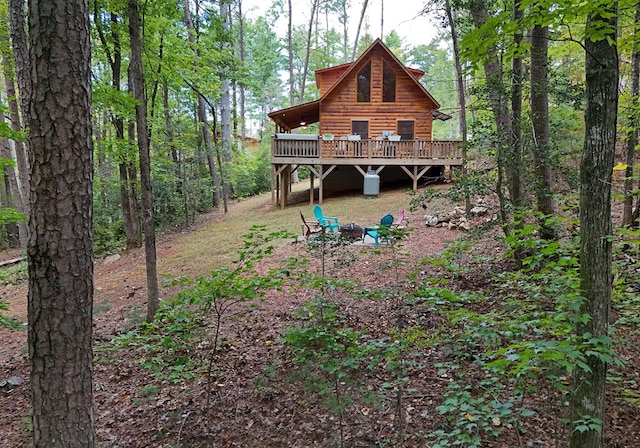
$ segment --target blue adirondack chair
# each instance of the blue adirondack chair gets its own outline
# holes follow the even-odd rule
[[[379,225],[375,226],[365,226],[363,230],[362,242],[364,243],[366,236],[368,235],[373,238],[376,245],[379,245],[379,240],[382,239],[389,243],[391,235],[391,227],[394,222],[394,218],[390,213],[381,218]]]
[[[338,218],[333,216],[324,216],[322,209],[319,205],[314,205],[314,215],[316,219],[324,229],[329,228],[329,232],[337,232],[339,228]]]

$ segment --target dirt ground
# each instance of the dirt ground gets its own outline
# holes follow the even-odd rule
[[[142,366],[139,349],[124,350],[113,358],[102,352],[97,353],[94,371],[95,423],[98,447],[321,447],[428,446],[423,435],[443,424],[436,410],[446,389],[447,379],[435,366],[448,358],[446,353],[426,350],[423,370],[413,372],[411,392],[403,397],[404,416],[399,415],[393,400],[376,407],[353,403],[341,414],[329,409],[321,399],[307,393],[288,374],[296,371],[280,342],[282,329],[296,324],[294,314],[314,293],[303,289],[284,288],[269,291],[257,307],[243,309],[237,318],[225,320],[222,330],[222,350],[212,356],[207,346],[193,347],[192,355],[204,366],[214,364],[207,379],[200,378],[174,383],[166,378],[160,380]],[[97,346],[136,326],[147,309],[143,250],[135,250],[95,263],[94,331]],[[390,249],[374,250],[355,245],[350,249],[357,262],[333,267],[345,277],[362,280],[364,287],[374,291],[394,286],[410,272],[419,279],[448,275],[425,266],[416,270],[423,259],[438,254],[446,244],[460,237],[460,231],[422,226],[420,212],[409,216],[414,229],[402,248],[403,266],[399,271],[384,268],[394,256]],[[0,381],[12,377],[23,379],[22,385],[0,388],[0,447],[17,448],[30,446],[28,357],[25,331],[0,330]],[[559,400],[549,389],[525,398],[538,413],[524,422],[521,428],[507,428],[500,438],[486,440],[482,447],[553,447],[566,438],[558,409]],[[640,399],[625,400],[613,386],[608,401],[607,447],[640,447]],[[366,327],[372,336],[389,326],[394,312],[392,303],[370,299],[345,305],[353,327]],[[26,284],[3,286],[0,299],[10,304],[9,314],[26,322]],[[259,264],[259,272],[278,265],[280,260],[290,256],[308,257],[304,243],[288,241]],[[158,259],[180,250],[182,233],[158,238]],[[468,286],[481,290],[490,286],[489,266],[476,270],[465,280]],[[625,355],[629,360],[624,378],[633,378],[640,367],[639,345],[630,344]],[[503,249],[495,238],[487,237],[480,250],[484,255],[499,254]],[[167,274],[188,276],[199,275],[196,259]],[[438,316],[424,313],[410,316],[426,328],[436,327]],[[201,217],[196,227],[210,227],[211,233],[222,216],[211,214]],[[319,270],[319,260],[312,259],[307,271]],[[163,287],[162,297],[170,297],[176,290]],[[368,385],[385,379],[371,377]],[[3,260],[16,254],[4,253]],[[497,264],[490,269],[508,268]]]

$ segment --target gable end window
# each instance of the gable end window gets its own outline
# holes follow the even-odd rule
[[[396,73],[388,63],[385,60],[383,63],[383,102],[396,102]]]
[[[357,73],[357,102],[370,102],[371,82],[371,62],[369,62]]]
[[[400,135],[402,140],[414,140],[414,120],[399,120],[397,123],[397,134]]]

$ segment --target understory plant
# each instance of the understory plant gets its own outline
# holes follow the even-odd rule
[[[215,366],[214,362],[221,348],[221,333],[225,319],[239,315],[249,307],[257,305],[256,301],[270,288],[278,287],[282,282],[281,271],[274,269],[263,275],[256,274],[255,263],[271,253],[274,249],[273,242],[277,239],[292,237],[289,233],[283,231],[267,233],[265,226],[254,226],[244,237],[244,242],[233,267],[223,266],[212,271],[208,277],[173,279],[172,284],[183,288],[175,297],[162,302],[154,321],[150,323],[142,323],[140,327],[115,339],[113,345],[117,348],[137,348],[142,353],[139,357],[142,367],[153,371],[159,378],[177,382],[203,375],[207,378],[206,408],[209,404],[211,385],[214,379]],[[206,346],[209,354],[207,359],[194,358],[202,351],[195,350],[196,346]]]
[[[352,329],[346,323],[345,317],[339,313],[338,304],[319,297],[310,301],[298,311],[298,317],[304,321],[304,325],[288,329],[284,336],[284,342],[293,351],[293,359],[299,370],[293,377],[301,379],[306,389],[318,396],[331,411],[337,414],[338,422],[340,446],[343,446],[345,439],[345,410],[355,402],[356,397],[365,399],[358,373],[365,366],[371,352],[371,346],[364,341],[365,331]]]

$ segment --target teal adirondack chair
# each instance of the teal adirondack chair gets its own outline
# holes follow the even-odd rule
[[[319,205],[314,205],[314,215],[316,219],[324,229],[329,228],[329,232],[338,232],[339,228],[338,218],[333,216],[324,216],[322,209]]]
[[[381,238],[387,242],[387,245],[390,241],[391,233],[391,227],[394,222],[394,217],[390,214],[386,214],[381,220],[379,226],[365,226],[363,230],[362,242],[364,243],[366,235],[368,235],[373,238],[376,245],[379,245],[379,241]]]

